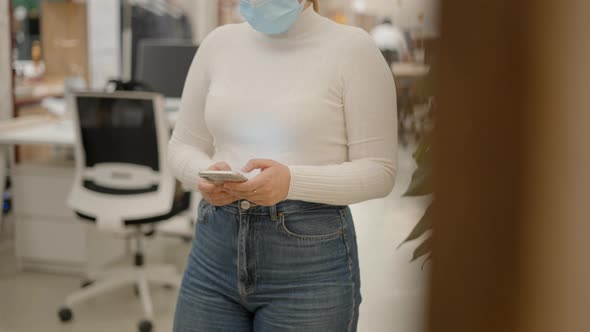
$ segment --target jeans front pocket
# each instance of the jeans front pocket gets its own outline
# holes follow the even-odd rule
[[[207,218],[211,211],[213,207],[212,205],[208,203],[203,199],[199,202],[196,224],[202,224],[207,222]]]
[[[332,240],[341,237],[343,233],[343,228],[342,219],[338,209],[334,207],[314,209],[282,214],[280,220],[281,230],[289,237],[301,240],[314,241],[321,241]]]

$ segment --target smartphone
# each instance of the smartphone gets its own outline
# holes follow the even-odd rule
[[[245,182],[249,180],[243,175],[235,171],[200,171],[199,174],[200,177],[214,184],[222,184],[225,182]]]

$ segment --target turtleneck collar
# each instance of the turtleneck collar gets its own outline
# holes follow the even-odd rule
[[[304,9],[295,22],[287,32],[280,34],[274,35],[270,35],[262,33],[253,29],[256,33],[261,35],[267,38],[274,39],[290,39],[299,37],[305,35],[309,32],[313,30],[314,26],[320,22],[322,17],[313,9],[313,5],[310,5],[308,8]]]

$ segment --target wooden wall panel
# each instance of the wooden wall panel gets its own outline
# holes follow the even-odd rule
[[[47,75],[56,76],[84,76],[88,81],[88,58],[87,25],[86,4],[82,2],[52,2],[44,0],[41,7],[42,12],[41,19],[41,35],[43,52],[43,56],[47,71]]]
[[[6,119],[12,117],[13,109],[12,83],[11,52],[12,47],[11,45],[10,8],[10,1],[6,0],[0,0],[0,120]]]

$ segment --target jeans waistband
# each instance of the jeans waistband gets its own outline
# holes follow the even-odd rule
[[[320,203],[316,203],[293,200],[286,200],[272,206],[260,206],[245,200],[239,200],[228,205],[215,208],[217,209],[221,209],[227,212],[238,214],[261,215],[270,216],[274,221],[283,214],[295,213],[305,211],[317,209],[334,209],[339,210],[347,208],[347,206],[339,206]]]

